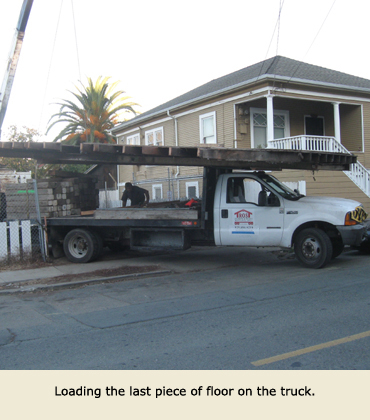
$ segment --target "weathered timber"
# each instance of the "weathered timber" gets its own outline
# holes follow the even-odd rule
[[[252,170],[269,170],[293,169],[316,170],[349,170],[350,165],[356,162],[356,155],[318,151],[264,149],[232,149],[209,147],[190,148],[172,147],[104,145],[88,143],[84,143],[79,146],[70,146],[57,143],[42,143],[42,147],[24,147],[29,143],[18,144],[14,142],[0,142],[0,156],[7,157],[26,157],[35,159],[40,163],[108,164],[129,165],[176,166],[194,166]]]
[[[117,220],[121,219],[130,220],[163,220],[167,219],[178,220],[198,220],[198,211],[194,209],[168,208],[155,209],[155,208],[148,209],[144,208],[115,208],[113,209],[99,209],[95,210],[93,218],[98,219],[112,219]]]

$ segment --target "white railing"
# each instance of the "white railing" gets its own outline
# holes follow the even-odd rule
[[[302,135],[300,136],[278,139],[269,142],[269,148],[280,149],[298,150],[309,151],[309,150],[316,151],[321,151],[347,154],[351,154],[346,148],[333,137],[311,136]],[[350,164],[350,171],[342,171],[370,198],[370,171],[363,166],[359,161],[354,164]]]

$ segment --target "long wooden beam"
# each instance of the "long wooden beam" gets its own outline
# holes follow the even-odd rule
[[[36,143],[0,142],[0,156],[4,157],[27,158],[33,158],[40,163],[61,164],[71,163],[80,164],[100,164],[171,166],[185,166],[218,167],[236,169],[270,169],[341,170],[348,170],[351,164],[356,162],[356,156],[338,153],[311,151],[267,149],[234,149],[202,147],[183,147],[130,146],[84,143],[79,146],[71,146],[60,143]]]

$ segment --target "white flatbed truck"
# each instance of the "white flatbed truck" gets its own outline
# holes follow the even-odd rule
[[[347,199],[323,197],[305,197],[298,192],[291,190],[272,176],[262,171],[256,172],[236,172],[226,169],[209,167],[204,169],[202,200],[198,206],[187,208],[120,208],[95,211],[94,216],[85,216],[47,219],[47,226],[50,247],[56,249],[62,246],[66,256],[70,261],[84,263],[97,259],[104,244],[112,247],[127,244],[133,249],[172,249],[187,249],[194,245],[270,247],[293,248],[297,259],[305,267],[322,268],[332,259],[340,255],[346,245],[359,246],[367,239],[369,224],[366,220],[367,215],[361,203]]]

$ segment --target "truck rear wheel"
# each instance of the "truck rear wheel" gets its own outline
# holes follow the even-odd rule
[[[296,257],[302,266],[310,268],[322,268],[331,260],[333,253],[333,247],[330,238],[323,230],[316,228],[308,228],[299,232],[294,242],[294,249]]]
[[[77,263],[86,263],[94,260],[98,257],[100,250],[99,242],[97,236],[93,233],[87,230],[83,229],[74,229],[67,234],[64,239],[63,244],[64,253],[69,261]]]

